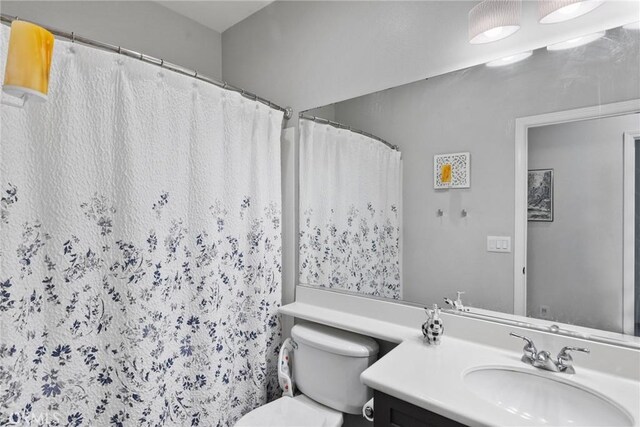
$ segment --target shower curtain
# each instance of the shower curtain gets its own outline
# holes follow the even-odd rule
[[[299,267],[301,283],[383,297],[401,299],[400,249],[401,199],[401,154],[376,140],[353,132],[305,119],[300,119],[300,252]]]
[[[277,311],[281,296],[281,236],[280,136],[283,113],[206,83],[126,57],[58,40],[55,47],[48,103],[27,103],[24,110],[2,106],[0,122],[0,424],[93,426],[232,425],[243,414],[267,401],[277,389],[276,364],[280,333]],[[6,56],[8,29],[2,25],[1,62]]]

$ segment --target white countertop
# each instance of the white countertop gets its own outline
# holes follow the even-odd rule
[[[573,383],[594,390],[615,402],[635,419],[636,426],[640,417],[640,384],[636,381],[581,368],[576,361],[576,374],[571,375],[540,370],[520,361],[521,354],[445,336],[440,345],[428,345],[423,342],[420,334],[416,333],[413,337],[406,340],[362,373],[361,378],[364,384],[374,389],[459,422],[470,426],[505,425],[529,426],[538,425],[534,419],[526,418],[489,403],[464,385],[463,375],[472,369],[485,366],[514,368],[518,370]]]
[[[635,425],[640,426],[640,351],[488,322],[442,314],[447,328],[441,344],[434,346],[424,344],[419,326],[426,318],[420,308],[308,289],[303,289],[297,294],[298,301],[281,307],[280,313],[358,333],[393,343],[400,343],[361,374],[363,384],[379,391],[467,425],[536,425],[534,420],[521,417],[484,400],[464,383],[463,377],[468,371],[481,367],[503,367],[533,373],[591,389],[617,405],[635,420]],[[548,350],[555,354],[564,344],[591,348],[591,355],[576,354],[574,363],[576,374],[553,373],[535,368],[521,361],[523,343],[509,336],[509,331],[515,331],[533,338],[539,350]]]
[[[298,318],[357,333],[393,343],[400,343],[415,334],[416,329],[386,321],[371,318],[305,303],[296,302],[281,307],[279,311],[281,314],[288,315]]]

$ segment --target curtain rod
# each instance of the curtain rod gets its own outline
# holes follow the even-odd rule
[[[393,150],[400,151],[399,147],[390,143],[383,139],[377,136],[361,130],[356,129],[346,125],[330,120],[318,117],[304,114],[303,112],[299,113],[299,118],[309,120],[323,124],[326,124],[335,127],[339,129],[345,129],[350,131],[370,138],[380,142],[384,144]]]
[[[254,101],[260,102],[274,109],[284,112],[284,120],[292,118],[293,112],[290,107],[282,107],[266,99],[245,90],[200,74],[196,71],[138,52],[128,49],[80,36],[72,32],[67,32],[33,22],[38,25],[55,35],[55,36],[85,45],[120,54],[148,63],[159,66],[168,70],[200,80],[214,85],[223,89],[240,93],[243,96]],[[19,20],[19,17],[5,14],[0,14],[0,22],[9,25],[14,21]]]

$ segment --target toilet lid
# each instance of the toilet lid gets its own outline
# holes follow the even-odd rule
[[[239,420],[235,427],[313,427],[332,427],[341,425],[342,417],[340,416],[340,423],[336,424],[325,412],[313,406],[320,404],[310,405],[305,401],[296,398],[282,397],[272,402],[262,406],[248,413]],[[327,410],[331,411],[328,407]]]

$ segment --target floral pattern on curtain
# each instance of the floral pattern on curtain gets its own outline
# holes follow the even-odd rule
[[[1,106],[0,112],[0,425],[121,426],[231,426],[244,414],[274,397],[277,391],[276,361],[281,338],[277,312],[281,296],[280,134],[283,114],[235,94],[128,58],[56,40],[48,103],[27,105],[24,110]],[[8,29],[3,28],[0,56],[4,61]]]
[[[401,178],[402,163],[400,153],[373,139],[350,131],[302,119],[299,124],[301,137],[299,262],[301,283],[369,295],[397,299],[402,298],[400,259],[401,216]]]

